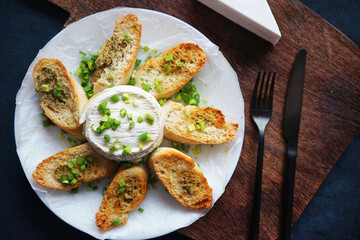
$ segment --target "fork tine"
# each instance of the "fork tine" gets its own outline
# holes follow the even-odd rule
[[[263,90],[264,82],[266,74],[266,70],[265,72],[264,70],[261,83],[259,93],[257,99],[257,105],[258,107],[262,107],[263,105],[264,98],[263,100],[262,96],[263,98]]]
[[[272,108],[273,99],[274,85],[276,73],[275,71],[273,74],[270,90],[269,99],[269,107]]]
[[[256,106],[257,98],[258,87],[260,79],[261,71],[259,71],[256,81],[252,96],[251,105],[251,107],[255,107]]]
[[[267,76],[266,87],[265,85],[264,95],[264,99],[263,97],[261,107],[268,107],[269,102],[268,99],[269,88],[269,84],[271,73],[270,71]]]

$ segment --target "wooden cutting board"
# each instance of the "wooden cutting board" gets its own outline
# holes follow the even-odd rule
[[[273,46],[200,3],[192,0],[163,1],[159,0],[134,0],[130,1],[120,0],[105,0],[96,2],[92,0],[48,0],[69,12],[70,17],[64,26],[91,14],[118,6],[152,9],[174,16],[195,27],[217,45],[238,74],[239,81],[245,101],[246,128],[244,145],[236,170],[223,195],[208,214],[190,226],[178,231],[195,239],[248,239],[249,217],[251,213],[257,149],[257,132],[250,118],[249,104],[258,70],[277,71],[275,90],[273,116],[266,133],[264,160],[260,239],[276,239],[279,235],[282,181],[284,173],[285,143],[282,134],[282,127],[286,90],[289,76],[297,51],[303,47],[308,50],[304,91],[303,107],[299,139],[294,198],[293,223],[298,218],[326,176],[353,138],[360,124],[360,50],[354,43],[338,30],[297,0],[267,0],[278,23],[282,36],[277,45]]]

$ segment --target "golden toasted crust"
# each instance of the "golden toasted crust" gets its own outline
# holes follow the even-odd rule
[[[34,180],[40,185],[44,187],[61,190],[68,190],[80,186],[83,182],[87,182],[113,174],[118,169],[118,164],[101,156],[91,147],[89,143],[85,143],[76,147],[70,148],[55,154],[44,160],[38,164],[32,175]],[[71,160],[76,163],[77,156],[84,158],[88,156],[94,157],[94,161],[91,163],[85,162],[85,170],[81,172],[80,167],[77,163],[74,168],[81,174],[77,177],[76,176],[77,182],[73,185],[64,186],[59,179],[62,175],[71,175],[71,170],[67,165]]]
[[[35,66],[33,72],[33,77],[35,89],[40,95],[40,106],[44,111],[46,116],[56,125],[73,135],[77,139],[82,141],[86,139],[81,132],[81,127],[79,123],[79,118],[88,100],[83,89],[78,82],[74,80],[60,60],[49,58],[42,58]],[[62,86],[62,90],[59,91],[56,89],[57,85],[58,81]],[[49,91],[42,90],[42,85],[46,85],[49,87]],[[61,96],[55,98],[54,93],[56,91],[60,92]]]
[[[151,169],[156,173],[158,177],[165,186],[171,195],[184,206],[194,209],[199,210],[210,208],[212,204],[212,189],[208,184],[207,180],[196,163],[188,156],[179,151],[172,148],[160,147],[149,156],[148,163]]]
[[[157,58],[149,60],[138,68],[135,76],[136,86],[142,88],[144,84],[150,84],[151,88],[149,92],[157,99],[166,98],[171,97],[190,81],[193,76],[205,65],[207,58],[206,54],[198,45],[191,43],[182,43],[174,47],[165,51]],[[170,55],[171,53],[174,59],[165,62],[165,56]],[[162,92],[156,87],[155,80],[160,81],[159,85],[162,87]],[[152,69],[149,72],[148,69]]]
[[[116,21],[116,25],[114,29],[114,33],[112,37],[108,39],[101,49],[98,57],[95,63],[95,70],[91,76],[91,81],[94,85],[93,93],[97,93],[105,89],[111,84],[118,85],[123,85],[128,83],[135,65],[136,57],[139,49],[141,37],[142,26],[135,15],[128,14]],[[129,36],[131,40],[126,40],[125,35]]]
[[[148,172],[146,164],[134,164],[130,169],[123,169],[121,167],[110,185],[107,190],[104,196],[99,210],[96,214],[96,224],[99,228],[103,232],[122,225],[126,224],[129,212],[137,208],[141,203],[145,197],[146,192],[147,188]],[[120,189],[119,182],[122,178],[126,184],[123,195],[120,193]],[[118,219],[120,219],[120,224],[115,226],[113,222]]]
[[[218,144],[231,141],[235,139],[238,126],[239,125],[230,121],[225,121],[225,117],[220,110],[209,107],[198,107],[189,105],[185,106],[181,104],[171,101],[167,101],[162,107],[162,113],[165,119],[164,134],[164,138],[174,141],[192,144]],[[201,120],[204,124],[205,128],[201,130],[188,131],[188,126],[192,124],[195,126],[200,124]]]

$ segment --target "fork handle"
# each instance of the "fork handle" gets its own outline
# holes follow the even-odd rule
[[[258,240],[259,230],[260,212],[261,204],[262,180],[263,163],[264,145],[264,132],[259,132],[258,146],[257,163],[256,168],[255,185],[254,192],[253,207],[251,219],[250,232],[250,239],[253,240]]]

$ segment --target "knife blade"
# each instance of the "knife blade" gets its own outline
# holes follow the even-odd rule
[[[286,99],[283,131],[285,139],[287,143],[287,152],[284,183],[283,208],[282,209],[281,240],[289,240],[291,236],[292,211],[293,203],[293,199],[294,185],[296,162],[298,139],[300,124],[302,104],[303,94],[303,89],[305,72],[306,56],[307,52],[305,49],[301,49],[298,53],[289,80]]]

